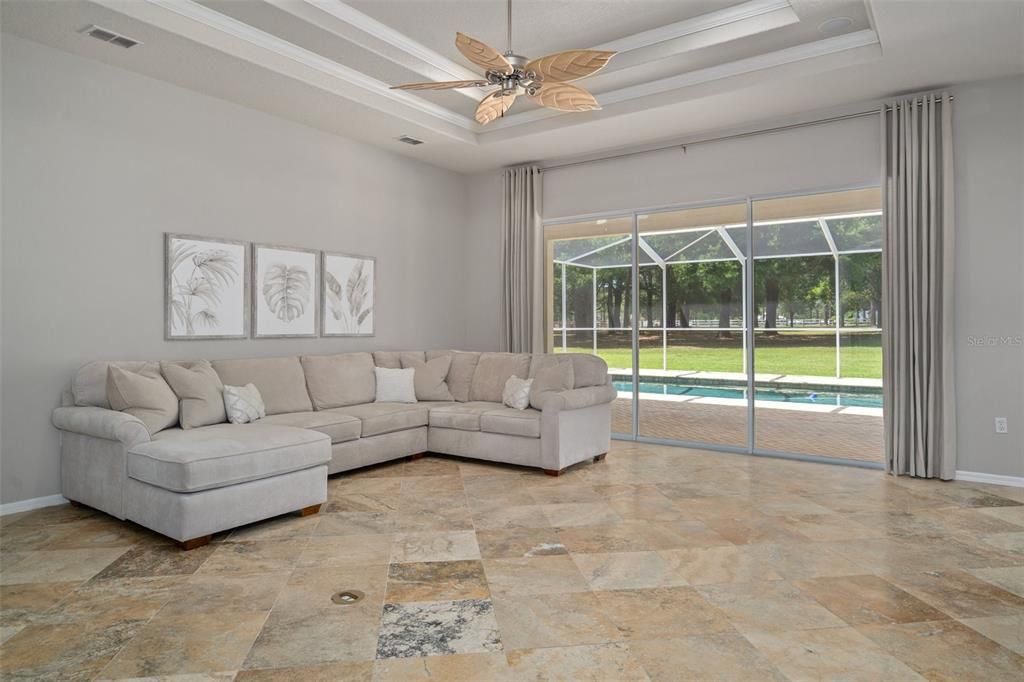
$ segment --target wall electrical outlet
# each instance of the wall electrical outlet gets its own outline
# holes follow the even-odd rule
[[[1008,421],[1006,417],[995,417],[994,421],[995,423],[995,432],[1000,434],[1004,434],[1008,433]]]

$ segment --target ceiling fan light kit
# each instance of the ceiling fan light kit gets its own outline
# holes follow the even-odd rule
[[[458,50],[470,61],[484,70],[484,79],[440,82],[413,83],[393,86],[392,89],[415,90],[433,90],[499,86],[480,101],[475,113],[475,120],[483,126],[504,115],[519,95],[525,94],[541,106],[561,111],[578,112],[600,109],[600,105],[592,94],[570,82],[592,75],[604,67],[616,53],[611,51],[593,50],[568,50],[531,60],[513,52],[511,46],[511,0],[507,0],[508,30],[508,48],[504,54],[484,43],[462,33],[457,33],[455,43]]]

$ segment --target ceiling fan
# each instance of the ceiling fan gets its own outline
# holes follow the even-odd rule
[[[600,105],[591,93],[569,82],[594,74],[606,65],[617,52],[597,50],[569,50],[530,60],[512,51],[512,0],[507,0],[507,49],[504,54],[480,41],[461,33],[456,34],[456,48],[469,60],[484,70],[484,79],[440,82],[413,83],[394,86],[390,89],[417,90],[436,90],[494,86],[499,88],[483,98],[476,109],[475,118],[478,123],[485,125],[503,115],[511,106],[518,95],[525,94],[542,106],[560,111],[577,112],[601,109]]]

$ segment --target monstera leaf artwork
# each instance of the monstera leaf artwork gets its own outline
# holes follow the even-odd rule
[[[325,253],[323,262],[324,282],[324,335],[373,335],[374,287],[375,259],[367,257]]]
[[[258,297],[255,324],[255,337],[290,336],[316,336],[316,331],[317,253],[309,250],[256,245],[255,262],[256,280],[253,293]]]
[[[281,321],[289,323],[299,318],[305,311],[311,296],[311,282],[309,273],[304,268],[277,263],[269,266],[264,276],[262,292],[270,311]]]
[[[166,335],[168,339],[244,337],[246,333],[246,284],[245,280],[246,244],[216,241],[197,237],[166,235]]]

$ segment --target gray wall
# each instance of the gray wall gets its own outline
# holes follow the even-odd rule
[[[1024,477],[1024,270],[1024,77],[967,84],[954,89],[954,114],[957,239],[956,254],[956,350],[958,402],[958,470]],[[994,416],[1009,417],[1009,435],[994,432]]]
[[[95,358],[209,358],[340,352],[351,350],[462,346],[466,320],[460,301],[464,290],[467,181],[463,176],[118,69],[5,35],[2,43],[4,189],[2,251],[3,398],[0,503],[59,493],[58,438],[48,419],[76,367]],[[378,256],[376,338],[170,342],[163,341],[163,232],[178,232],[369,254]]]

